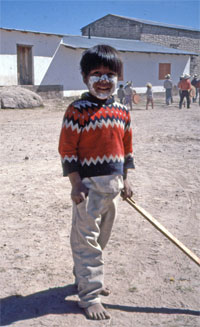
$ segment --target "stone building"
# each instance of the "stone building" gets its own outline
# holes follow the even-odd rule
[[[200,30],[194,29],[189,27],[172,25],[139,19],[125,17],[116,15],[109,14],[85,26],[81,29],[82,35],[86,36],[95,36],[115,38],[131,39],[138,40],[146,42],[154,43],[168,47],[193,52],[200,54]],[[200,55],[196,56],[191,56],[190,67],[190,74],[192,75],[195,73],[199,75],[200,73]]]

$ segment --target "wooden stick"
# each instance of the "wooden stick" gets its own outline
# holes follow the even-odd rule
[[[200,266],[200,258],[199,258],[190,250],[182,243],[177,239],[163,226],[151,215],[138,205],[136,204],[134,200],[130,198],[126,198],[125,200],[145,218],[158,230],[165,236],[181,250],[191,259],[199,266]]]

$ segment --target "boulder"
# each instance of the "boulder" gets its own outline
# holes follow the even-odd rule
[[[41,97],[37,94],[29,90],[22,87],[16,86],[7,86],[9,87],[4,87],[0,89],[0,108],[5,109],[26,108],[30,108],[39,107],[43,106],[43,102]]]

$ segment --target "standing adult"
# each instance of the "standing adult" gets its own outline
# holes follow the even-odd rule
[[[193,103],[197,101],[198,93],[197,82],[198,84],[197,74],[194,74],[193,78],[191,82],[192,86],[196,87],[195,88],[195,96],[193,98]]]
[[[190,91],[192,86],[191,83],[190,79],[190,75],[186,74],[185,74],[183,79],[178,83],[178,88],[179,88],[181,92],[180,91],[180,96],[179,109],[182,109],[182,105],[184,98],[186,98],[187,104],[187,108],[190,108]]]
[[[163,85],[166,91],[165,93],[166,97],[166,104],[169,105],[173,103],[172,92],[173,83],[172,82],[170,73],[169,75],[168,73],[165,77],[164,85]]]
[[[179,87],[179,83],[184,79],[184,75],[181,75],[179,79],[179,81],[177,85],[179,96],[179,103],[181,99],[181,94],[182,92],[180,88]],[[185,108],[185,101],[183,104]]]

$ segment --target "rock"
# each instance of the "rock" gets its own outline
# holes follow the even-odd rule
[[[9,86],[7,87],[3,87],[0,91],[0,108],[5,109],[12,109],[19,108],[21,109],[26,108],[30,108],[39,107],[43,106],[43,102],[41,97],[37,94],[27,89],[17,86]]]

